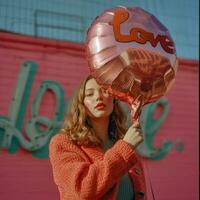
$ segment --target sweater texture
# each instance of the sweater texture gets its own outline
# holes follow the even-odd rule
[[[52,137],[49,146],[49,156],[53,171],[53,177],[60,193],[60,200],[116,200],[121,178],[128,173],[133,181],[134,183],[134,194],[135,200],[147,200],[146,193],[146,188],[143,169],[140,159],[133,148],[128,143],[123,140],[119,140],[109,149],[105,152],[99,147],[90,147],[73,144],[65,134],[59,133]]]

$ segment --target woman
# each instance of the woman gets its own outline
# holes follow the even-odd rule
[[[143,170],[139,159],[136,154],[135,149],[143,140],[140,127],[138,121],[126,131],[125,125],[126,119],[121,109],[117,100],[113,99],[107,92],[103,90],[91,76],[88,76],[80,85],[74,98],[68,115],[66,117],[63,127],[59,133],[52,137],[49,148],[50,163],[52,164],[54,180],[59,190],[61,200],[111,200],[118,199],[127,200],[125,199],[133,200],[146,199],[146,191]]]

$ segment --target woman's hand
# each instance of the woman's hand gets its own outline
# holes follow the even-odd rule
[[[136,148],[142,141],[143,143],[143,136],[141,127],[138,120],[136,120],[136,122],[130,126],[125,135],[123,139],[125,141],[130,144],[133,148]]]

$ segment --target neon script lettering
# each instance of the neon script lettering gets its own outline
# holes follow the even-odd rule
[[[118,42],[130,42],[134,41],[141,44],[146,44],[144,43],[148,42],[154,47],[156,47],[159,42],[162,47],[166,52],[171,54],[175,53],[174,43],[173,42],[170,37],[169,37],[166,35],[162,35],[158,34],[154,39],[154,36],[152,32],[148,32],[144,30],[141,28],[136,27],[131,29],[130,31],[130,35],[122,35],[120,32],[120,24],[124,23],[129,18],[129,14],[127,10],[123,9],[116,9],[114,15],[113,23],[113,27],[115,38]]]

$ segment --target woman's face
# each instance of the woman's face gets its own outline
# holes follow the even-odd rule
[[[96,118],[107,117],[112,113],[113,109],[113,97],[110,96],[106,91],[102,90],[100,86],[98,84],[94,78],[90,79],[86,82],[85,90],[84,105],[86,109],[86,113],[92,118]]]

